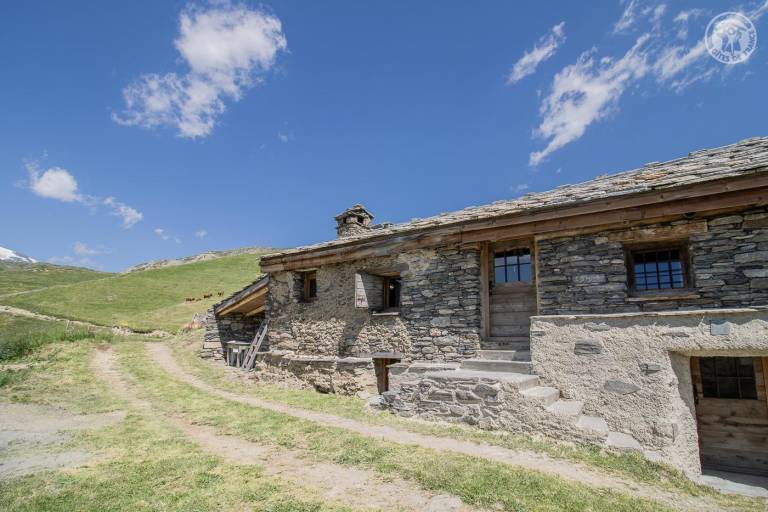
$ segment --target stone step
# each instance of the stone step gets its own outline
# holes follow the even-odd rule
[[[528,361],[510,361],[500,360],[478,359],[464,359],[461,364],[461,369],[472,370],[476,370],[494,372],[504,372],[515,373],[530,374],[532,370],[532,363]]]
[[[501,344],[486,342],[481,342],[480,346],[482,350],[519,350],[528,351],[530,350],[530,346],[528,342],[511,343],[507,344]]]
[[[478,359],[496,360],[515,361],[530,361],[530,351],[524,350],[480,350],[478,353]]]
[[[512,345],[530,345],[530,340],[529,336],[525,335],[526,336],[490,336],[485,338],[481,340],[481,345],[485,346],[486,345],[507,346]]]
[[[575,418],[579,417],[583,408],[584,403],[582,401],[572,400],[562,400],[562,399],[555,402],[547,408],[548,411],[556,415],[564,417]]]
[[[603,435],[607,435],[609,431],[608,425],[603,418],[594,416],[582,415],[578,418],[576,425],[580,428],[598,433]]]
[[[633,451],[642,452],[642,447],[639,442],[630,435],[619,432],[612,431],[608,433],[606,441],[606,446],[623,451]]]
[[[560,391],[556,388],[545,386],[537,386],[526,390],[522,391],[522,395],[529,399],[535,400],[541,403],[545,406],[549,406],[555,403],[560,398]]]
[[[454,370],[430,372],[423,374],[423,378],[437,380],[455,380],[481,382],[492,384],[495,383],[510,384],[519,390],[523,391],[538,386],[539,382],[538,376],[519,373],[509,373],[493,371],[486,371],[463,369]]]

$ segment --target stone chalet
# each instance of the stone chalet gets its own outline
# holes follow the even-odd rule
[[[768,476],[768,138],[754,138],[724,147],[697,151],[678,159],[514,199],[398,224],[373,224],[373,214],[358,204],[336,216],[338,239],[262,257],[263,278],[214,307],[205,335],[208,342],[249,344],[262,320],[269,326],[256,363],[256,371],[302,381],[322,392],[379,394],[379,405],[401,415],[520,432],[641,452],[696,476],[706,467]]]

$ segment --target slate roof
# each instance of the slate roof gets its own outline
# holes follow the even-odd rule
[[[368,239],[393,236],[440,227],[520,213],[565,206],[569,206],[612,197],[629,196],[645,192],[683,187],[690,184],[748,175],[753,173],[768,172],[768,137],[756,137],[721,147],[695,151],[684,157],[664,162],[651,162],[640,168],[609,175],[603,175],[581,183],[563,185],[552,190],[538,193],[531,193],[516,199],[497,201],[489,205],[468,207],[461,210],[398,224],[381,224],[362,234],[282,251],[265,255],[263,259],[301,253],[363,241]]]

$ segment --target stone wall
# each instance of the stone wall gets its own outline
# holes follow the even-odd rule
[[[547,384],[559,389],[564,398],[583,401],[585,414],[602,416],[612,430],[632,435],[644,448],[691,474],[699,473],[698,441],[689,357],[707,355],[730,356],[768,356],[768,308],[757,308],[604,315],[533,316],[531,331],[531,350],[534,372]]]
[[[220,316],[217,317],[212,310],[209,310],[206,317],[204,339],[204,344],[213,343],[221,343],[227,341],[252,341],[256,333],[256,331],[262,319],[260,315],[248,317],[238,313]]]
[[[452,371],[457,369],[440,365],[418,366],[393,365],[390,369],[392,389],[382,395],[384,406],[400,416],[415,417],[425,420],[469,424],[485,430],[499,430],[541,436],[576,442],[602,443],[603,437],[599,433],[579,428],[573,418],[551,413],[536,400],[527,398],[523,394],[528,387],[523,386],[528,375],[503,373]]]
[[[253,376],[260,381],[295,387],[308,387],[322,393],[332,393],[344,395],[353,395],[366,396],[377,393],[377,382],[373,362],[370,358],[357,358],[349,357],[345,358],[298,355],[288,352],[274,350],[259,357]]]
[[[736,215],[723,215],[705,219],[704,230],[690,234],[687,242],[690,259],[692,288],[680,298],[669,297],[657,300],[643,300],[632,296],[628,287],[625,244],[616,233],[669,228],[671,232],[687,224],[702,223],[700,219],[685,220],[639,227],[632,230],[614,230],[590,234],[541,240],[537,242],[539,313],[547,315],[560,314],[605,313],[731,307],[745,307],[768,304],[768,212],[763,208]],[[643,241],[650,242],[657,241],[652,238]]]
[[[387,257],[373,258],[362,261],[324,266],[317,269],[317,298],[309,302],[302,301],[300,272],[274,272],[271,276],[267,301],[267,314],[270,319],[269,340],[273,347],[302,354],[341,357],[368,357],[376,353],[399,353],[404,360],[457,360],[474,355],[479,347],[480,303],[479,250],[446,247],[435,250],[418,250]],[[381,314],[367,307],[356,307],[356,282],[366,281],[355,277],[361,273],[375,275],[399,274],[402,280],[401,303],[400,311]]]

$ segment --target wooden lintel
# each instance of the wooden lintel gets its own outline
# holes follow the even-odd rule
[[[679,225],[636,229],[613,232],[608,234],[607,238],[611,241],[627,243],[638,242],[646,242],[650,240],[670,240],[687,238],[695,234],[707,233],[707,221],[702,219]]]
[[[266,272],[292,270],[357,259],[389,255],[398,252],[444,245],[507,240],[525,237],[550,235],[571,230],[607,225],[626,226],[646,223],[666,217],[678,217],[690,212],[700,214],[732,208],[765,205],[768,199],[768,176],[752,176],[748,179],[738,179],[728,183],[718,182],[709,183],[687,189],[653,193],[653,197],[636,197],[602,201],[574,207],[565,207],[557,210],[483,221],[468,225],[454,225],[434,228],[428,233],[407,233],[391,238],[366,239],[350,246],[332,247],[295,255],[276,256],[262,260],[262,270]],[[747,183],[751,183],[751,189],[747,189]]]

